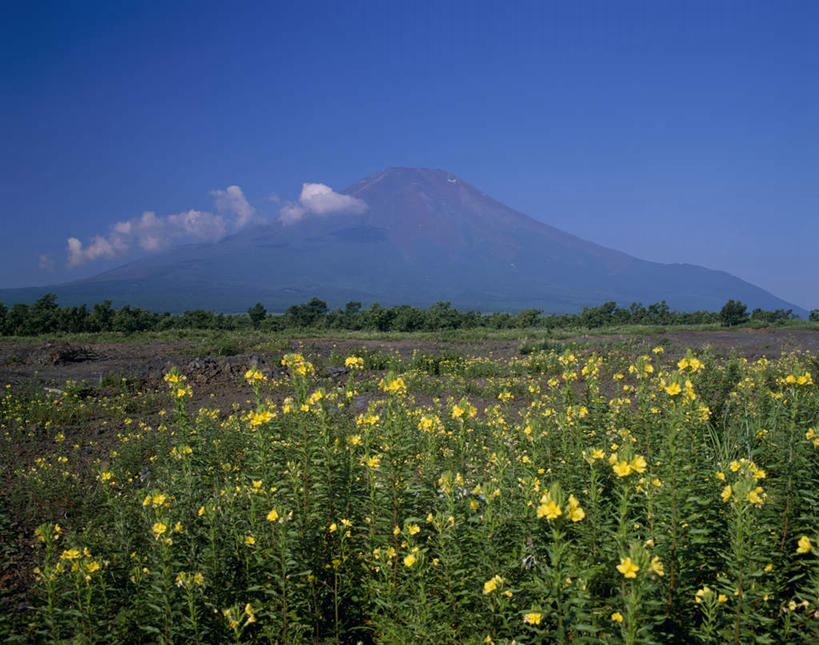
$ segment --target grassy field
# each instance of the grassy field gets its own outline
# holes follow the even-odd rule
[[[204,335],[194,338],[189,355],[230,354],[247,342],[270,360],[264,367],[242,369],[232,385],[241,395],[228,407],[208,404],[208,384],[193,369],[169,370],[154,388],[129,379],[68,383],[48,391],[32,381],[6,385],[0,403],[3,502],[0,524],[4,544],[1,635],[10,642],[535,643],[549,642],[618,643],[813,643],[819,640],[819,360],[801,351],[753,361],[723,351],[661,347],[668,330],[618,330],[624,338],[601,347],[529,331],[502,332],[492,339],[514,341],[516,352],[471,351],[486,338],[477,331],[389,337],[418,344],[418,351],[375,349],[354,333],[319,353],[306,339],[298,352],[286,341]]]

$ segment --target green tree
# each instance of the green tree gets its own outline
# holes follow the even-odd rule
[[[299,327],[308,327],[316,325],[320,321],[324,319],[328,309],[327,303],[319,298],[314,297],[307,303],[297,305],[293,305],[286,310],[285,315],[288,326]]]
[[[47,293],[40,298],[30,307],[29,312],[31,333],[38,334],[52,333],[57,331],[59,320],[59,307],[56,303],[56,295],[52,293]]]
[[[91,316],[92,320],[93,331],[111,331],[112,329],[115,312],[112,307],[112,300],[104,300],[103,303],[98,303],[94,304]]]
[[[531,308],[520,312],[515,317],[515,326],[518,328],[528,328],[535,327],[538,323],[543,310],[534,308]]]
[[[747,311],[747,306],[739,301],[728,300],[722,308],[719,315],[723,326],[735,326],[747,322],[749,318]]]
[[[267,314],[266,308],[258,301],[254,306],[250,307],[247,312],[253,328],[257,330],[264,320]]]

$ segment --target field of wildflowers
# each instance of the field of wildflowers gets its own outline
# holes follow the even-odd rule
[[[42,454],[25,466],[2,460],[8,498],[1,512],[34,525],[26,607],[5,613],[1,633],[13,642],[521,643],[819,643],[819,396],[816,358],[800,352],[755,362],[688,351],[671,357],[658,347],[644,353],[542,350],[510,359],[420,355],[386,365],[364,351],[341,358],[348,371],[339,382],[318,377],[310,355],[281,355],[282,373],[250,368],[243,376],[254,392],[251,403],[231,410],[191,409],[192,385],[177,369],[165,374],[165,391],[139,393],[127,389],[104,400],[87,400],[71,389],[52,397],[7,387],[0,402],[3,456],[37,440]],[[92,407],[108,411],[113,429],[103,455],[66,437],[61,426],[81,423]],[[167,413],[139,418],[156,401],[165,401]]]

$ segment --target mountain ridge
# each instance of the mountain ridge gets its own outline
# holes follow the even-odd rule
[[[307,215],[289,224],[281,220],[241,230],[215,243],[186,245],[138,259],[83,280],[34,289],[0,290],[0,301],[10,302],[54,291],[62,304],[92,303],[106,299],[156,310],[179,311],[196,308],[241,312],[258,300],[274,311],[317,296],[335,307],[351,300],[423,306],[447,300],[457,307],[487,311],[537,308],[552,313],[570,312],[611,300],[626,306],[632,302],[654,303],[665,299],[676,310],[717,310],[729,299],[741,300],[752,308],[791,309],[803,317],[808,312],[728,273],[685,263],[665,264],[646,261],[583,239],[512,209],[446,170],[394,167],[369,175],[339,193],[365,202],[366,210]]]

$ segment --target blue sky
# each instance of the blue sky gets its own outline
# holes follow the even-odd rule
[[[256,217],[275,217],[282,204],[298,198],[303,182],[323,182],[338,191],[385,166],[442,167],[516,209],[571,233],[649,260],[690,263],[728,271],[807,309],[819,307],[819,48],[816,44],[819,4],[812,2],[293,2],[108,2],[100,3],[21,3],[5,6],[0,47],[0,287],[49,284],[94,274],[134,256],[134,250],[68,266],[67,239],[76,237],[87,251],[95,236],[110,236],[112,227],[152,211],[159,219],[184,212],[237,214],[212,193],[237,185]]]

